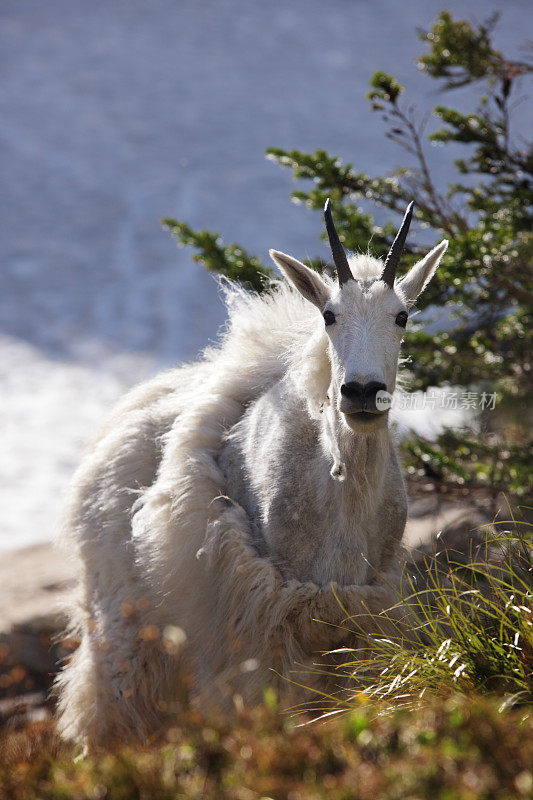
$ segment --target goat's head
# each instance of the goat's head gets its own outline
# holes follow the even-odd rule
[[[386,425],[392,394],[395,388],[400,347],[410,309],[433,275],[449,243],[445,240],[432,250],[401,279],[395,282],[396,273],[411,220],[413,203],[409,205],[403,221],[384,265],[379,260],[364,256],[353,259],[354,275],[333,224],[328,200],[325,207],[326,226],[339,283],[328,283],[316,272],[290,256],[271,249],[270,254],[281,271],[301,294],[321,311],[328,336],[332,378],[330,396],[346,425],[357,433],[372,433]]]

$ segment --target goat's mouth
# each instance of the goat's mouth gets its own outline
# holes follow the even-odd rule
[[[351,413],[345,412],[346,416],[352,419],[363,422],[367,421],[368,422],[374,421],[388,412],[384,411],[352,411]]]
[[[388,410],[384,411],[377,411],[362,410],[351,412],[343,412],[346,425],[354,432],[362,434],[375,432],[387,425]]]
[[[346,417],[352,420],[359,422],[370,422],[375,421],[385,415],[388,411],[377,411],[361,410],[363,411],[348,412],[344,412]]]

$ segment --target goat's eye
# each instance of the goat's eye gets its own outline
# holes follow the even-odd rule
[[[326,327],[327,326],[328,326],[334,323],[335,323],[336,319],[335,314],[330,310],[326,310],[323,315]]]
[[[396,324],[401,327],[404,328],[406,327],[408,316],[406,312],[404,311],[400,311],[397,315],[395,321]]]

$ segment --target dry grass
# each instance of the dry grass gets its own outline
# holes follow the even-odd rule
[[[30,725],[17,732],[4,731],[0,740],[0,797],[5,800],[74,800],[90,799],[127,800],[131,798],[207,800],[313,800],[320,797],[335,800],[421,798],[459,800],[531,797],[532,790],[533,720],[522,709],[512,708],[502,715],[498,702],[490,698],[470,699],[456,695],[428,705],[417,714],[403,710],[377,718],[370,707],[364,705],[333,721],[297,727],[294,720],[276,710],[271,697],[269,705],[239,714],[237,720],[206,720],[194,712],[168,730],[165,743],[141,749],[125,748],[117,753],[75,760],[75,751],[57,740],[51,721]]]

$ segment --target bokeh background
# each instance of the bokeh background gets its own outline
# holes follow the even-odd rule
[[[3,0],[0,9],[0,138],[2,173],[0,236],[0,549],[9,549],[53,537],[64,489],[94,428],[120,393],[155,370],[195,356],[225,320],[215,280],[192,262],[188,250],[179,250],[159,221],[162,216],[178,217],[196,228],[210,228],[265,258],[270,246],[301,256],[327,253],[318,236],[322,224],[319,216],[289,202],[290,174],[262,157],[267,146],[336,152],[365,172],[380,174],[401,165],[402,152],[386,140],[365,99],[370,77],[378,68],[392,73],[404,84],[422,112],[438,103],[435,86],[418,74],[412,62],[423,49],[415,34],[417,27],[428,28],[444,4],[439,0],[374,0],[269,0],[47,0]],[[447,10],[480,22],[498,7],[503,12],[493,42],[510,54],[531,32],[531,0],[446,0]],[[519,121],[530,130],[533,114],[524,104],[517,111]],[[433,158],[434,175],[445,180],[448,161]]]

